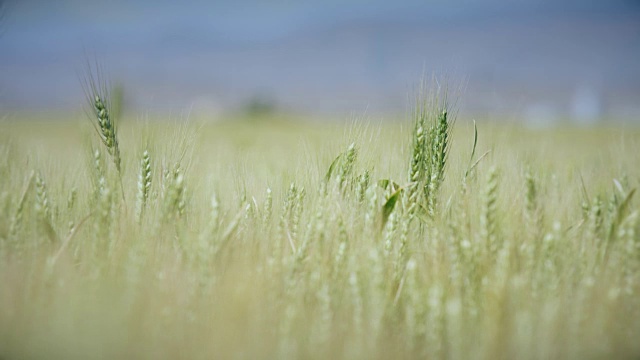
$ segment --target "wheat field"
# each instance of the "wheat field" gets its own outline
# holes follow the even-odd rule
[[[640,357],[640,206],[634,193],[640,184],[640,130],[627,127],[528,129],[520,126],[458,118],[433,102],[419,105],[416,112],[387,123],[358,120],[330,123],[275,119],[210,122],[205,119],[140,120],[124,118],[116,123],[96,100],[88,114],[64,114],[58,119],[42,116],[5,120],[0,126],[0,357],[4,359],[414,359],[619,359]]]

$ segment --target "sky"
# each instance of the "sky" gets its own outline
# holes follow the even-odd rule
[[[514,116],[549,119],[569,116],[590,122],[598,116],[640,118],[640,0],[579,1],[521,0],[400,1],[362,0],[293,1],[289,0],[151,1],[5,0],[0,28],[0,107],[13,110],[78,109],[84,99],[79,79],[87,61],[97,61],[106,69],[112,82],[122,84],[133,108],[154,112],[193,109],[213,114],[240,109],[254,99],[262,99],[286,110],[309,113],[400,112],[406,110],[407,101],[422,77],[434,75],[461,88],[459,104],[461,111],[484,116]]]

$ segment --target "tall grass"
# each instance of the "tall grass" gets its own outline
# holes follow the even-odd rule
[[[640,208],[634,195],[640,179],[637,161],[640,133],[636,130],[531,131],[479,122],[476,135],[472,125],[460,120],[454,130],[452,112],[445,102],[420,102],[407,135],[397,124],[386,124],[350,139],[338,125],[224,124],[201,126],[198,139],[176,140],[177,126],[164,123],[144,127],[129,121],[111,133],[104,98],[95,99],[93,150],[82,153],[85,136],[75,125],[57,123],[36,127],[20,124],[2,124],[15,141],[0,143],[0,153],[7,153],[0,188],[0,356],[6,358],[505,358],[634,358],[640,354]],[[81,152],[63,161],[58,160],[69,145]]]

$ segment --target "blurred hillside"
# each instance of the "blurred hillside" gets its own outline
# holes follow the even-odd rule
[[[369,1],[288,2],[224,1],[213,4],[199,0],[177,3],[168,1],[102,2],[28,0],[9,4],[0,45],[0,104],[6,109],[77,109],[83,98],[77,75],[87,57],[105,64],[113,78],[124,85],[133,107],[153,111],[190,109],[214,114],[240,108],[264,97],[280,109],[311,113],[392,113],[405,111],[408,96],[422,75],[446,74],[452,84],[462,84],[461,111],[480,116],[518,117],[539,123],[570,117],[586,123],[602,118],[640,119],[640,5],[639,1],[569,1],[523,0],[506,3],[498,1],[409,1],[397,2]]]

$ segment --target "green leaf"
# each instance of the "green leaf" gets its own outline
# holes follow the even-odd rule
[[[474,140],[472,148],[472,152],[470,158],[468,168],[465,173],[464,177],[466,178],[471,170],[472,170],[472,166],[471,166],[473,159],[474,158],[477,146],[478,134],[477,125],[475,120],[473,120],[474,130]]]
[[[58,237],[53,227],[49,221],[47,220],[41,220],[41,223],[44,229],[47,236],[52,243],[57,243],[58,241]]]
[[[618,226],[621,224],[629,208],[631,200],[634,194],[636,189],[632,189],[626,196],[624,200],[618,205],[615,218],[610,227],[609,236],[610,241],[615,234]]]
[[[383,189],[386,190],[391,186],[391,191],[394,192],[401,188],[399,184],[398,184],[392,180],[388,179],[382,179],[377,182],[378,186]]]
[[[333,172],[343,155],[344,154],[341,154],[337,156],[331,164],[325,176],[325,182],[329,182],[333,173]]]
[[[384,228],[389,217],[393,211],[399,198],[401,193],[404,190],[401,188],[396,191],[389,197],[385,203],[382,208],[382,218],[381,227]]]
[[[587,191],[586,188],[582,174],[579,171],[579,175],[581,182],[581,186],[582,192],[584,199],[587,203],[590,208],[591,206],[591,202]]]

